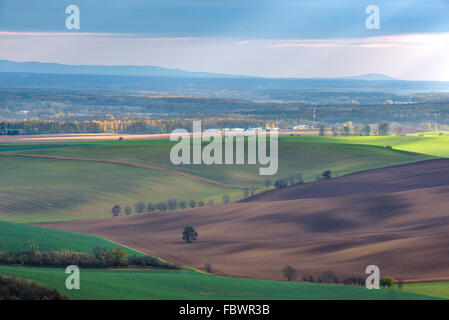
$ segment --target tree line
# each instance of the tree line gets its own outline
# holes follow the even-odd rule
[[[107,132],[122,133],[158,134],[163,133],[169,133],[176,129],[185,129],[191,132],[192,128],[193,119],[179,119],[173,118],[171,119],[145,120],[107,120],[99,121],[95,120],[87,121],[70,121],[40,120],[36,119],[30,120],[8,120],[0,121],[0,135],[51,134],[91,133],[103,133]],[[202,120],[202,130],[214,128],[232,128],[237,127],[241,128],[258,127],[265,127],[265,122],[260,120],[242,119],[222,119],[208,118]]]
[[[151,256],[141,256],[133,255],[127,256],[126,251],[120,248],[113,248],[109,249],[100,247],[95,247],[91,253],[86,253],[74,252],[69,250],[53,251],[40,251],[36,250],[18,251],[8,251],[0,252],[0,264],[5,265],[39,266],[50,267],[66,267],[69,265],[77,265],[78,267],[93,268],[118,267],[134,266],[170,269],[178,269],[179,267]]]
[[[333,136],[372,136],[370,135],[379,136],[388,136],[390,133],[390,124],[387,122],[383,122],[378,124],[376,128],[372,128],[370,125],[365,125],[361,127],[357,125],[355,126],[350,125],[346,124],[342,126],[336,125],[331,126],[331,131]],[[325,124],[321,124],[319,130],[319,136],[326,136],[327,128]]]
[[[66,300],[69,298],[65,295],[61,294],[58,290],[49,288],[43,285],[27,280],[14,277],[10,277],[0,274],[0,300]]]
[[[326,270],[317,276],[304,274],[302,277],[302,282],[317,283],[336,284],[340,284],[358,286],[365,286],[366,278],[359,276],[352,276],[340,278],[334,272],[330,270]],[[401,290],[404,284],[403,280],[395,281],[394,277],[389,276],[385,276],[380,279],[379,283],[380,287],[385,288],[390,288],[394,286],[396,281],[399,288]],[[296,269],[289,265],[288,265],[282,269],[282,274],[284,278],[288,281],[292,281],[296,280],[297,274]]]
[[[181,200],[180,201],[174,198],[167,201],[155,202],[136,202],[134,205],[134,212],[139,214],[144,213],[162,212],[180,209],[194,208],[199,207],[210,206],[214,205],[214,200],[210,199],[206,202],[202,200],[198,201],[194,200],[187,201]],[[131,215],[133,212],[133,208],[127,204],[123,208],[119,205],[114,205],[111,210],[112,216],[119,216],[123,214],[127,215]],[[222,203],[226,204],[230,202],[230,195],[222,195]],[[249,190],[245,190],[245,194],[249,194]]]

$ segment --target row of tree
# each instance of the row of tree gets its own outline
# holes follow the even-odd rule
[[[193,200],[187,201],[179,200],[172,198],[167,201],[157,202],[158,203],[148,202],[149,203],[139,202],[135,203],[134,208],[134,212],[139,214],[144,213],[152,213],[157,211],[162,212],[169,210],[183,209],[201,207],[214,205],[214,199],[209,199],[207,203],[201,200],[199,201]],[[111,210],[112,216],[120,216],[123,212],[125,215],[129,215],[133,213],[133,209],[128,205],[124,206],[123,208],[119,205],[114,205]],[[222,202],[226,204],[230,202],[230,196],[225,194],[222,198]],[[245,190],[245,195],[248,194],[249,196],[249,190]]]
[[[84,121],[68,121],[46,120],[12,120],[0,121],[0,135],[44,134],[94,133],[112,132],[119,133],[169,133],[176,129],[185,129],[191,132],[192,128],[193,119],[181,119],[174,118],[170,119],[144,120],[106,120],[100,121],[96,120]],[[257,127],[265,127],[265,122],[260,120],[242,119],[219,119],[210,118],[206,119],[202,119],[202,124],[203,130],[211,128],[229,128],[238,127],[242,128]]]
[[[65,295],[61,294],[58,290],[49,288],[45,286],[38,283],[23,279],[16,278],[14,277],[10,277],[0,274],[0,300],[66,300],[69,298]]]
[[[366,279],[360,276],[355,276],[340,278],[333,272],[330,270],[322,272],[319,276],[307,275],[302,275],[302,281],[305,282],[315,283],[340,284],[360,286],[365,286]],[[296,269],[289,265],[282,270],[283,277],[288,281],[293,281],[297,278],[297,273]],[[395,283],[395,279],[391,276],[387,276],[380,279],[379,283],[380,287],[385,288],[389,288],[393,287]],[[399,289],[402,289],[404,282],[400,280],[397,283]]]
[[[304,183],[303,176],[301,173],[290,173],[286,178],[280,179],[275,180],[274,183],[272,181],[268,179],[264,181],[264,185],[267,189],[272,185],[277,188],[282,188],[286,187],[290,185],[300,184]]]
[[[283,188],[294,185],[304,183],[303,177],[301,173],[295,173],[297,174],[290,173],[286,178],[278,179],[274,181],[274,183],[270,180],[268,180],[268,179],[264,181],[264,185],[267,189],[271,186],[273,186],[277,188]],[[315,177],[316,181],[323,180],[327,180],[332,178],[332,171],[330,170],[326,170],[321,173],[322,174],[317,174]]]
[[[339,126],[335,125],[331,127],[332,135],[335,136],[369,136],[373,135],[378,136],[388,136],[390,132],[390,126],[388,122],[383,122],[378,124],[377,129],[371,129],[371,125],[365,125],[362,127],[349,125]],[[319,135],[325,137],[327,128],[324,124],[320,124]]]
[[[91,253],[83,253],[66,250],[56,251],[38,251],[34,250],[22,251],[8,251],[0,252],[0,264],[7,265],[41,266],[50,267],[65,267],[69,265],[77,265],[78,267],[97,268],[131,266],[141,266],[161,268],[172,269],[177,269],[178,267],[151,256],[141,256],[131,255],[127,257],[126,251],[120,248],[113,248],[109,249],[100,247],[95,247]]]

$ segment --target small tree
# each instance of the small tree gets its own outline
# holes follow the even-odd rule
[[[173,199],[168,200],[167,205],[170,211],[171,210],[175,210],[178,206],[178,202],[177,200],[172,198]]]
[[[197,204],[195,200],[191,200],[189,203],[189,207],[191,208],[195,208]]]
[[[187,207],[187,203],[184,201],[180,201],[179,203],[179,207],[182,209],[186,209]]]
[[[300,173],[296,173],[296,179],[297,183],[301,184],[301,183],[305,182],[303,180],[303,175]]]
[[[326,127],[323,123],[322,125],[321,123],[319,131],[319,136],[325,136],[326,131]]]
[[[402,290],[402,289],[404,285],[404,281],[403,280],[399,280],[398,283],[398,289],[401,290]]]
[[[139,213],[143,213],[145,211],[145,207],[146,207],[144,203],[142,202],[138,202],[136,203],[135,204],[135,212],[141,214]]]
[[[127,205],[127,206],[124,207],[124,211],[126,215],[130,215],[132,212],[132,211],[131,207]]]
[[[110,211],[112,211],[112,215],[115,216],[119,216],[121,213],[122,208],[118,205],[114,205],[116,206],[113,206],[112,210]]]
[[[167,207],[167,204],[164,202],[159,202],[157,205],[157,206],[160,212],[161,211],[166,211]]]
[[[290,173],[289,173],[287,178],[289,182],[290,185],[294,185],[295,183],[295,178],[294,174]]]
[[[276,179],[274,186],[277,188],[283,188],[288,187],[288,180],[286,179],[278,179],[277,181]]]
[[[157,207],[154,203],[149,202],[147,205],[147,212],[151,212],[149,213],[156,211]]]
[[[208,206],[214,205],[214,200],[213,199],[209,199],[207,203]]]
[[[228,195],[224,195],[222,198],[224,204],[228,204],[230,200],[230,196]]]
[[[389,123],[385,122],[384,123],[380,123],[378,126],[378,135],[381,136],[388,136],[389,134]]]
[[[362,133],[365,136],[370,136],[371,132],[371,127],[369,125],[365,125],[363,128]]]
[[[324,180],[327,180],[332,178],[331,174],[332,174],[331,170],[325,170],[321,175]]]
[[[334,125],[334,126],[331,127],[332,132],[333,136],[338,136],[339,130],[338,132],[338,127]]]
[[[206,263],[204,266],[204,270],[209,273],[212,273],[212,267],[210,263]]]
[[[292,267],[288,265],[282,271],[284,278],[288,279],[287,280],[287,281],[291,281],[296,279],[296,270]]]
[[[380,279],[380,286],[383,288],[387,287],[390,288],[393,286],[394,286],[394,278],[389,276],[387,276]]]
[[[118,266],[124,264],[126,260],[126,251],[125,251],[120,248],[113,248],[111,251],[111,257],[113,265]]]
[[[204,201],[199,201],[198,203],[198,207],[203,207],[205,205]]]
[[[272,185],[272,181],[267,179],[267,180],[264,181],[264,184],[267,189]]]
[[[192,226],[186,226],[184,229],[182,236],[182,238],[185,242],[190,243],[194,242],[198,239],[196,237],[198,236],[197,232],[195,230]]]

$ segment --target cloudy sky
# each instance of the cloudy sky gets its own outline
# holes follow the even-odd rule
[[[273,77],[329,77],[355,75],[366,73],[383,73],[397,78],[413,80],[449,80],[449,0],[369,0],[321,0],[307,1],[295,0],[134,0],[109,2],[104,0],[0,0],[0,59],[20,61],[36,61],[72,64],[151,65],[188,70]],[[68,5],[77,5],[80,9],[80,30],[67,30],[65,24],[67,16],[65,10]],[[368,30],[365,25],[366,9],[371,4],[380,8],[380,30]]]

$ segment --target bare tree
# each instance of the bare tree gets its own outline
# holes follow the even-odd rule
[[[264,181],[264,184],[267,189],[272,185],[272,181],[267,179],[267,180]]]
[[[136,203],[135,204],[135,212],[138,213],[143,213],[145,209],[146,206],[145,205],[143,202],[138,202]]]
[[[155,204],[150,202],[147,205],[147,212],[151,212],[149,213],[156,211],[157,208]]]
[[[159,202],[157,205],[158,209],[161,211],[166,211],[167,207],[167,204],[164,202]]]
[[[172,198],[173,199],[168,200],[167,204],[169,209],[171,210],[175,210],[178,206],[178,204],[177,200]]]
[[[289,172],[287,179],[288,177],[289,183],[290,185],[294,185],[295,183],[294,174],[290,173]]]
[[[212,273],[212,267],[210,263],[206,263],[204,266],[204,270],[209,273]]]
[[[228,204],[230,200],[230,196],[228,195],[224,195],[222,198],[224,204]]]
[[[124,211],[126,215],[130,215],[132,212],[132,211],[131,207],[127,205],[127,206],[124,207]]]
[[[284,278],[288,279],[287,280],[287,281],[291,281],[296,279],[296,270],[292,267],[289,265],[287,265],[282,271]]]

